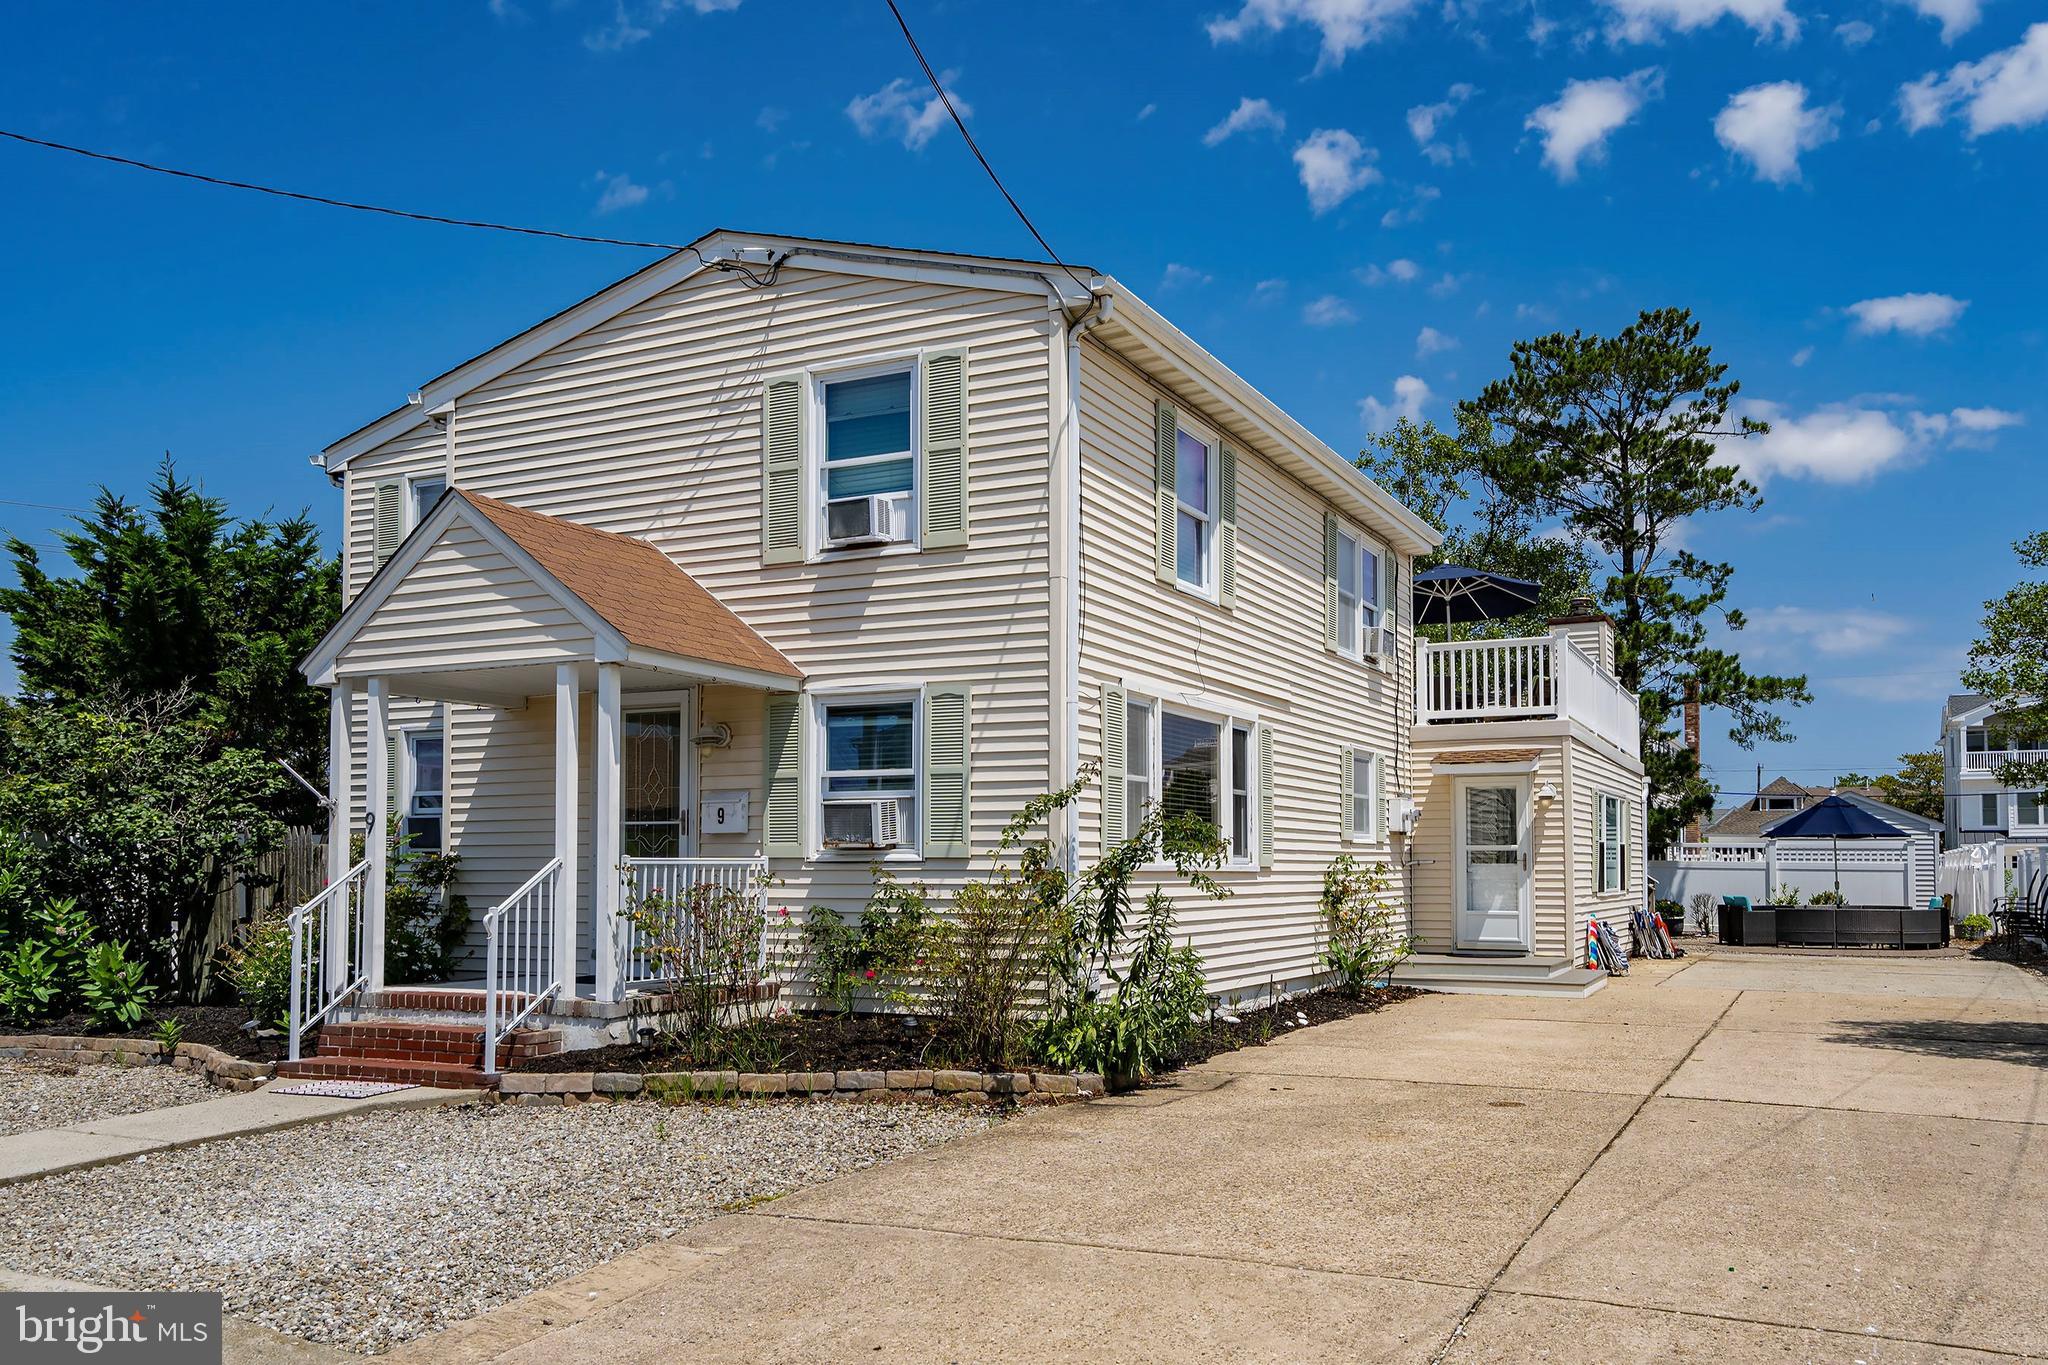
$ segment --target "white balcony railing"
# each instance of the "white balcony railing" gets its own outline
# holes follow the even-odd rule
[[[1966,751],[1964,755],[1964,770],[1968,772],[1991,772],[2008,763],[2040,763],[2048,760],[2048,750],[2036,749],[2013,749],[2004,750]]]
[[[1417,723],[1558,718],[1573,719],[1632,755],[1640,751],[1638,699],[1573,642],[1562,636],[1422,644],[1419,650],[1417,681]]]

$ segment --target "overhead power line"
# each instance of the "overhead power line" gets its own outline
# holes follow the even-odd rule
[[[365,203],[216,176],[158,164],[0,129],[0,138],[166,176],[287,199],[416,221],[576,242],[665,251],[695,249],[682,244],[616,238],[445,216]]]
[[[89,509],[8,498],[0,498],[0,505],[4,505],[61,512],[79,515],[92,515]]]
[[[938,76],[922,51],[895,0],[885,0],[919,65],[969,149],[1010,207],[1049,258],[1085,292],[1092,294],[1092,289],[1055,251],[1002,181],[968,130]]]

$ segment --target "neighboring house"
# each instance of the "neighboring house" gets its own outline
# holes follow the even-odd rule
[[[2009,787],[2000,780],[1997,770],[2008,761],[2048,761],[2048,737],[2017,734],[2001,723],[1993,702],[1977,693],[1948,696],[1943,708],[1940,744],[1944,769],[1945,839],[1949,848],[1975,843],[2048,841],[2048,795],[2037,789]]]
[[[394,819],[421,843],[461,855],[472,973],[603,1016],[646,971],[620,911],[631,892],[770,870],[778,908],[860,910],[877,862],[947,893],[986,864],[1004,824],[1025,802],[1093,768],[1101,775],[1052,828],[1058,846],[1087,863],[1151,802],[1213,820],[1228,844],[1224,901],[1179,894],[1180,931],[1201,952],[1212,993],[1291,991],[1319,980],[1321,877],[1341,851],[1388,862],[1423,947],[1488,949],[1550,979],[1582,962],[1586,914],[1624,915],[1641,893],[1642,786],[1632,698],[1613,683],[1611,629],[1589,616],[1534,640],[1416,648],[1408,596],[1414,558],[1437,542],[1432,529],[1109,276],[1079,285],[1040,263],[717,232],[451,371],[320,457],[346,500],[345,613],[304,667],[335,698],[333,786],[351,832]],[[382,886],[375,865],[360,873],[375,943]],[[375,950],[358,973],[379,990]]]
[[[1880,788],[1864,786],[1808,786],[1780,776],[1763,786],[1757,795],[1715,817],[1702,831],[1702,840],[1672,849],[1654,867],[1659,897],[1688,904],[1695,894],[1706,893],[1717,902],[1723,894],[1746,895],[1761,902],[1781,886],[1796,886],[1804,897],[1833,888],[1837,877],[1852,905],[1923,907],[1936,889],[1942,830],[1940,822],[1883,802]],[[1840,796],[1899,831],[1899,838],[1843,840],[1780,838],[1772,833],[1778,823],[1829,795]]]

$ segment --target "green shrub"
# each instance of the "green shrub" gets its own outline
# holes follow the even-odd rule
[[[1801,904],[1800,892],[1796,886],[1784,885],[1777,888],[1768,899],[1769,905],[1784,907],[1797,906]]]
[[[1844,894],[1836,890],[1825,890],[1813,894],[1807,904],[1814,906],[1845,906],[1847,902]]]
[[[1147,895],[1130,961],[1114,992],[1079,1002],[1075,1007],[1048,1018],[1038,1037],[1045,1058],[1063,1069],[1096,1072],[1125,1082],[1166,1069],[1179,1059],[1207,1011],[1208,1003],[1200,958],[1190,945],[1176,948],[1171,941],[1174,916],[1170,900],[1157,888]]]
[[[815,1000],[832,1003],[842,1014],[851,1015],[863,998],[906,1005],[915,998],[914,988],[926,934],[935,922],[924,883],[904,883],[878,864],[871,869],[875,886],[868,903],[854,922],[826,907],[810,907],[801,931],[796,976],[806,981]]]
[[[1958,926],[1961,936],[1968,939],[1982,939],[1988,936],[1993,926],[1989,918],[1980,913],[1974,913],[1963,918]]]
[[[81,1001],[87,980],[87,964],[93,937],[91,924],[75,898],[53,898],[29,913],[26,937],[43,945],[52,970],[57,992],[57,1008],[61,1010]]]
[[[1398,913],[1389,900],[1389,874],[1385,863],[1359,864],[1351,854],[1340,854],[1325,871],[1321,908],[1326,941],[1321,961],[1335,973],[1341,990],[1356,998],[1368,988],[1384,984],[1392,970],[1410,955],[1413,947],[1398,931]]]
[[[33,940],[24,940],[16,943],[0,957],[0,1011],[17,1023],[27,1023],[55,1013],[60,996],[55,965],[51,962],[46,944]]]
[[[93,1028],[132,1030],[141,1024],[147,1002],[156,992],[145,982],[143,963],[128,958],[123,945],[117,942],[105,942],[94,946],[88,955],[83,997]]]
[[[631,896],[623,913],[662,992],[677,998],[684,1032],[698,1038],[719,1029],[728,1006],[740,1005],[751,1022],[751,1004],[764,996],[765,975],[761,952],[766,916],[764,901],[769,881],[764,877],[755,884],[737,888],[711,882],[692,883],[678,895]],[[732,1044],[741,1051],[756,1052],[758,1038]],[[768,1069],[751,1065],[733,1070]]]
[[[292,945],[287,913],[280,911],[255,922],[225,953],[223,974],[240,1001],[263,1026],[284,1029],[289,1027]]]
[[[414,850],[403,840],[393,841],[387,865],[385,921],[385,980],[395,985],[438,982],[449,977],[470,923],[469,902],[453,889],[460,870],[460,855]]]

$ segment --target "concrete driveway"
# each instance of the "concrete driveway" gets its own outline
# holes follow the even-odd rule
[[[2048,1354],[2048,979],[1952,956],[1751,956],[1698,949],[1681,963],[1647,963],[1586,1001],[1437,995],[1220,1058],[1158,1090],[1025,1116],[999,1130],[710,1223],[395,1353],[409,1361],[928,1360],[1738,1360],[1961,1361]]]

